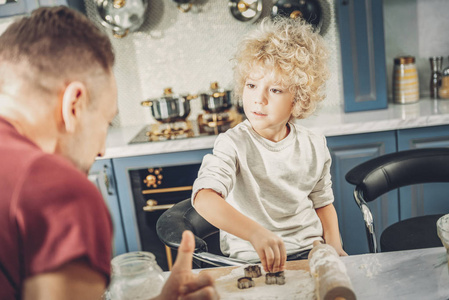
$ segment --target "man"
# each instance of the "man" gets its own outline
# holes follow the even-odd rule
[[[114,56],[109,39],[83,15],[66,7],[39,8],[29,16],[12,23],[0,37],[0,264],[0,299],[99,299],[109,281],[111,252],[112,226],[107,208],[97,189],[87,179],[86,175],[96,156],[100,156],[104,153],[107,128],[117,112],[115,79],[112,71]],[[191,271],[191,264],[194,242],[192,233],[185,232],[177,262],[160,295],[160,299],[213,299],[218,297],[210,277],[193,275]]]

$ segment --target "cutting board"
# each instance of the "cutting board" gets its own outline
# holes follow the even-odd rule
[[[209,273],[215,280],[215,285],[221,299],[253,299],[262,300],[269,299],[290,300],[295,299],[308,300],[316,299],[315,294],[315,284],[310,272],[308,260],[299,260],[286,262],[286,267],[284,272],[286,281],[285,285],[269,285],[265,284],[265,273],[262,268],[262,276],[258,278],[254,278],[255,286],[248,289],[238,289],[237,284],[238,278],[244,277],[244,268],[247,266],[235,267],[228,267],[205,269],[199,273]]]

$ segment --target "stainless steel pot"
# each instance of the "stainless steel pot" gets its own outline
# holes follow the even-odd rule
[[[234,18],[242,22],[254,23],[261,15],[263,8],[263,0],[229,0],[228,4],[231,13]]]
[[[141,105],[146,107],[150,107],[153,117],[158,121],[162,123],[168,123],[180,121],[185,121],[188,116],[190,112],[190,100],[197,98],[197,95],[173,95],[171,88],[166,88],[164,91],[164,96],[159,98],[142,101]]]
[[[200,94],[202,105],[203,110],[209,113],[218,113],[226,111],[232,108],[231,91],[227,90],[220,89],[217,82],[213,82],[211,85],[211,89],[210,92]]]
[[[137,30],[143,23],[145,18],[144,17],[148,4],[148,0],[95,0],[97,11],[100,18],[100,23],[107,28],[112,29],[113,35],[118,38],[124,37],[130,32]]]
[[[281,16],[289,17],[293,19],[299,18],[303,19],[314,27],[317,32],[320,32],[322,24],[322,8],[318,0],[277,0],[274,4],[272,8],[271,15],[272,17]]]

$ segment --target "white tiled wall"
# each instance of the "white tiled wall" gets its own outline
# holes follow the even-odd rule
[[[142,100],[161,96],[165,87],[172,87],[173,91],[179,93],[196,93],[208,90],[211,81],[218,81],[223,88],[232,89],[232,65],[230,60],[240,39],[257,25],[242,23],[233,18],[229,10],[227,0],[197,0],[193,12],[183,13],[178,10],[173,0],[150,0],[145,22],[140,30],[120,39],[111,37],[117,58],[115,72],[118,81],[119,99],[119,114],[114,122],[114,126],[128,126],[154,122],[149,109],[139,105]],[[327,85],[327,94],[331,96],[322,103],[337,106],[342,103],[339,52],[339,42],[333,0],[321,0],[324,11],[323,35],[331,50],[330,65],[332,76]],[[189,118],[196,118],[201,111],[200,99],[191,101],[192,111]],[[92,0],[86,0],[88,16],[99,24]],[[269,16],[272,0],[263,0],[264,8],[262,17]]]

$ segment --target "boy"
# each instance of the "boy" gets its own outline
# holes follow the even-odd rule
[[[333,246],[340,255],[347,255],[342,248],[339,233],[337,217],[334,206],[330,172],[331,159],[324,137],[295,124],[292,120],[304,118],[313,112],[317,103],[323,99],[322,89],[328,76],[326,63],[327,52],[322,38],[306,22],[284,18],[280,18],[273,21],[264,20],[259,28],[242,42],[236,56],[235,79],[235,94],[242,99],[247,120],[217,137],[212,154],[205,156],[197,179],[193,185],[192,200],[197,211],[212,224],[221,229],[220,236],[222,252],[236,258],[252,262],[260,260],[266,272],[277,272],[283,270],[286,260],[306,258],[315,240],[323,241]]]

